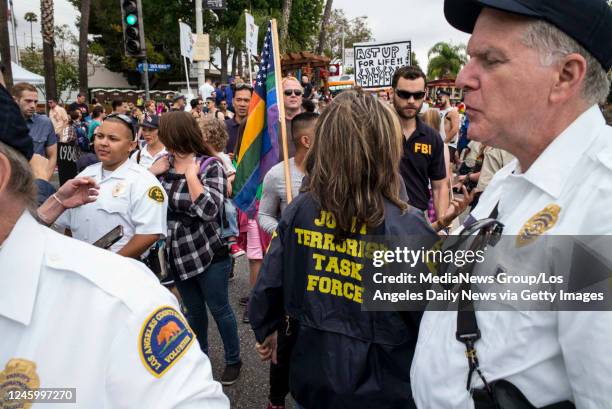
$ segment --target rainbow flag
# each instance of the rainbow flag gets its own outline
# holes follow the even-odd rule
[[[278,80],[279,84],[281,79],[276,77],[275,66],[274,44],[277,43],[277,35],[273,31],[271,21],[267,30],[262,53],[260,67],[256,79],[253,93],[249,108],[249,113],[237,158],[236,175],[233,186],[234,196],[233,203],[250,217],[255,217],[257,200],[261,197],[261,187],[265,174],[278,162],[279,152],[279,138],[280,132],[279,111],[277,98]]]

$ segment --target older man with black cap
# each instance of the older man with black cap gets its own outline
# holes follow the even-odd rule
[[[612,235],[612,128],[607,126],[597,105],[607,96],[610,84],[606,74],[612,65],[612,10],[604,0],[445,0],[444,12],[451,25],[472,35],[468,45],[469,61],[457,78],[457,85],[465,90],[465,102],[470,120],[469,138],[507,151],[518,158],[497,173],[466,223],[485,218],[496,218],[504,227],[504,235],[517,236],[515,242],[527,249],[546,235]],[[418,408],[610,408],[612,400],[612,311],[481,311],[473,304],[475,312],[428,311],[424,314],[412,368],[413,392]]]
[[[78,402],[79,407],[137,408],[230,408],[219,383],[213,381],[210,362],[202,352],[176,301],[143,265],[57,233],[39,224],[32,215],[34,192],[33,176],[27,161],[32,155],[33,144],[19,109],[4,87],[0,85],[0,332],[0,407],[29,407],[32,399],[26,400],[27,392],[61,387],[54,395],[65,404]],[[68,181],[38,216],[48,223],[65,208],[95,200],[95,182],[86,179],[78,196],[67,191]]]

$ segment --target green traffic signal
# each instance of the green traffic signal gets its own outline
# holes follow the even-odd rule
[[[129,25],[133,25],[137,23],[137,16],[133,14],[128,14],[125,19],[127,24]]]

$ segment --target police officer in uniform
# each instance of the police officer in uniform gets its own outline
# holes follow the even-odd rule
[[[465,90],[465,102],[470,120],[469,138],[508,151],[517,158],[495,175],[466,223],[494,216],[504,225],[504,235],[517,236],[516,241],[527,248],[544,235],[612,235],[612,128],[606,125],[597,104],[608,95],[610,84],[606,74],[612,66],[612,10],[604,0],[445,0],[445,16],[452,26],[472,34],[468,47],[471,58],[457,78],[457,85]],[[466,389],[466,379],[474,360],[466,358],[466,345],[455,338],[460,324],[457,312],[426,312],[421,323],[418,345],[412,367],[413,393],[418,406],[425,408],[480,408],[474,396],[494,390],[493,383],[503,381],[514,385],[513,397],[495,408],[610,408],[612,393],[612,311],[476,311],[472,349],[467,349],[469,357],[476,357],[480,374],[474,373]]]
[[[93,178],[100,186],[100,194],[95,202],[73,209],[67,210],[57,221],[58,226],[70,229],[72,237],[91,243],[99,239],[118,225],[123,226],[123,237],[109,249],[127,257],[139,258],[161,237],[166,235],[167,199],[162,187],[153,175],[141,166],[128,158],[135,145],[135,135],[130,118],[121,114],[107,116],[94,135],[94,147],[100,162],[87,167],[77,176]]]
[[[60,388],[56,394],[47,395],[47,400],[60,409],[81,408],[229,408],[229,402],[218,383],[213,381],[209,360],[200,350],[194,335],[179,311],[176,301],[142,264],[59,234],[37,223],[30,211],[35,198],[33,179],[27,161],[32,156],[32,143],[24,122],[5,88],[0,85],[0,267],[0,393],[0,407],[22,407],[24,394],[44,388]],[[57,198],[48,199],[73,204],[79,201],[60,195],[64,193],[61,188]],[[88,190],[96,185],[87,182],[82,192],[77,188],[75,192],[89,197]],[[35,402],[33,408],[46,406]]]
[[[287,207],[275,232],[250,300],[248,311],[261,358],[276,360],[276,331],[282,329],[288,335],[297,332],[295,346],[291,356],[290,391],[300,406],[307,409],[348,408],[414,408],[410,390],[409,369],[418,330],[419,313],[373,312],[362,311],[363,291],[361,242],[365,247],[366,235],[420,235],[433,239],[437,237],[421,212],[408,206],[402,198],[399,165],[402,149],[402,137],[399,122],[394,113],[375,98],[360,91],[345,91],[336,98],[320,117],[311,149],[306,158],[306,192],[301,194]],[[370,249],[378,243],[369,243]]]

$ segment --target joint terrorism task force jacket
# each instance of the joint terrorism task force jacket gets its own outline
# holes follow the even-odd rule
[[[289,327],[288,331],[299,331],[291,359],[290,390],[296,401],[306,409],[345,408],[415,408],[412,398],[409,371],[417,339],[420,313],[378,312],[362,311],[363,296],[362,259],[381,247],[369,237],[418,235],[434,241],[436,236],[421,212],[413,208],[402,214],[398,207],[389,202],[385,202],[385,222],[372,230],[364,225],[354,227],[349,237],[342,241],[335,241],[335,219],[330,213],[322,210],[309,192],[298,196],[286,209],[274,235],[250,300],[249,316],[257,341],[261,342],[278,328],[281,321],[287,319],[286,314],[298,322],[297,328]]]

